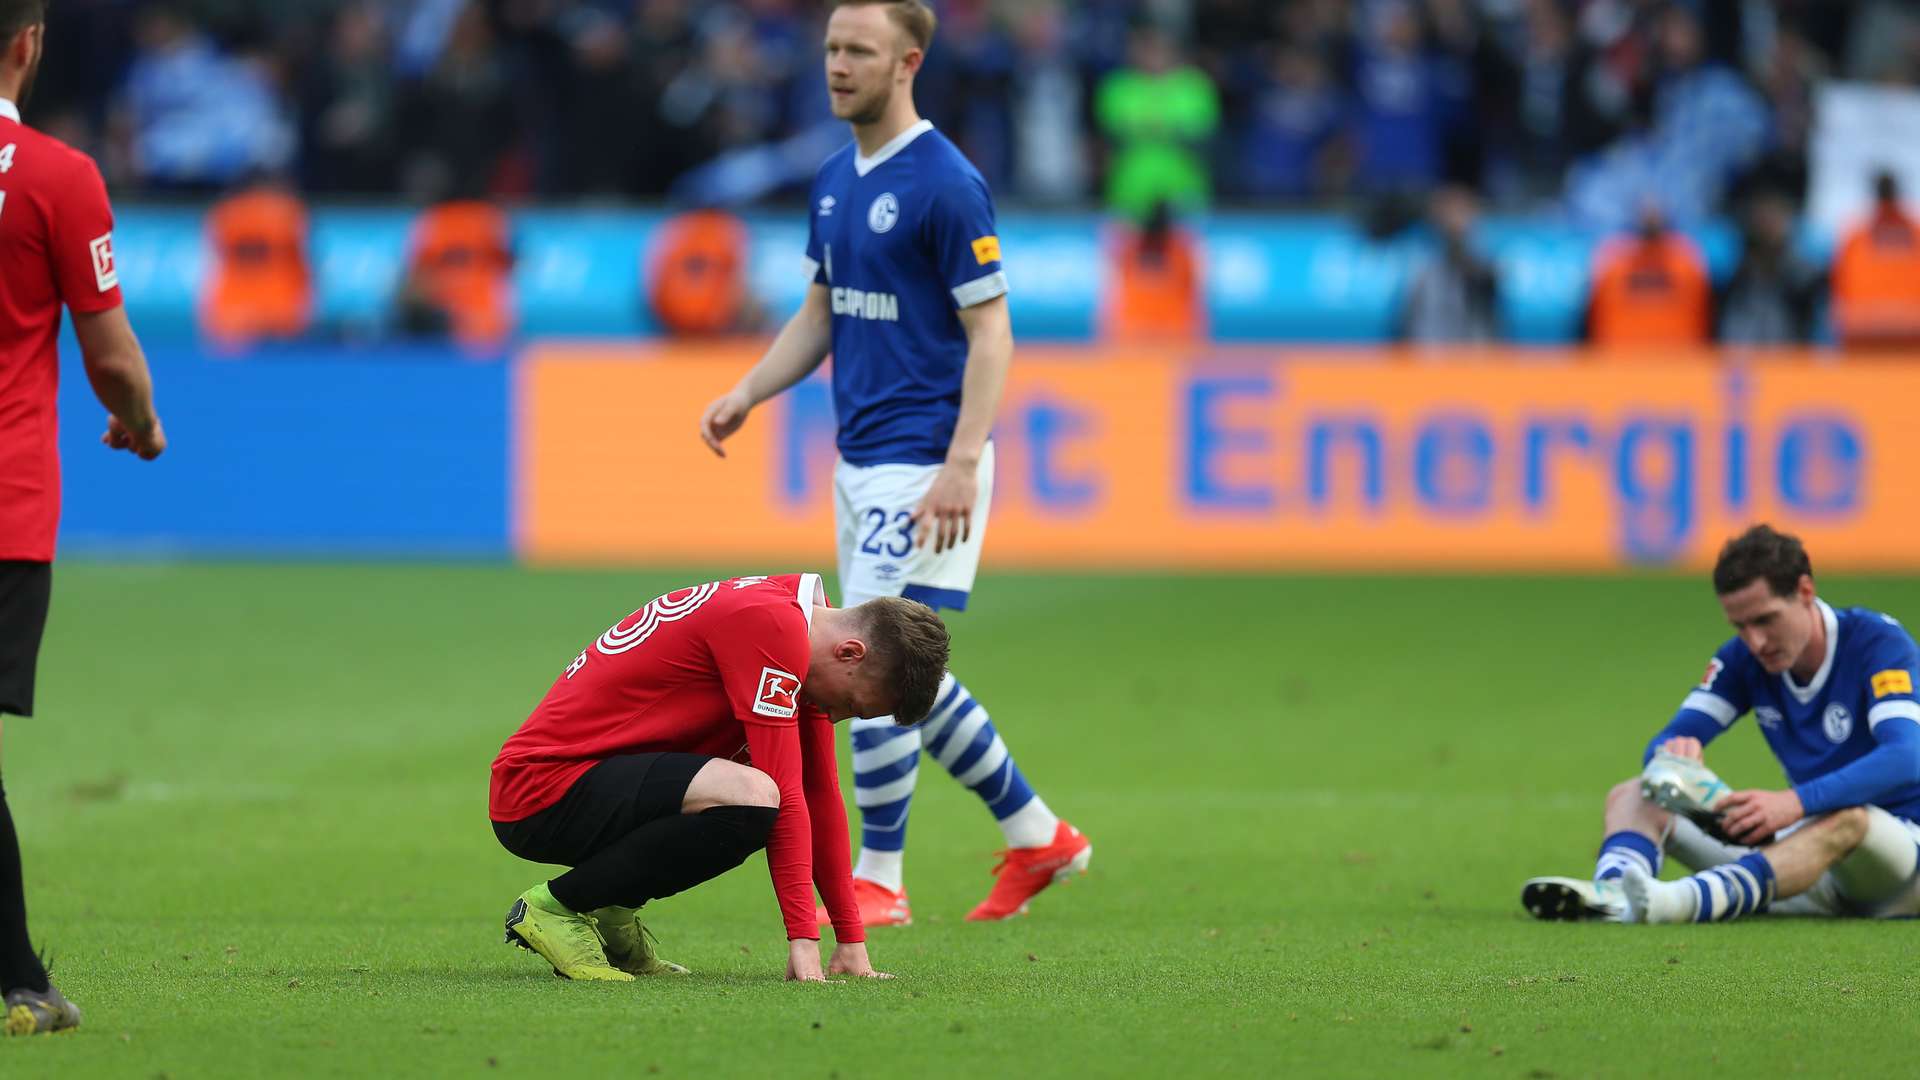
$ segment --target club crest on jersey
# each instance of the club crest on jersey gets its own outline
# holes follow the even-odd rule
[[[869,208],[868,221],[871,230],[877,234],[883,234],[894,228],[900,218],[900,207],[897,199],[893,193],[887,192],[877,197]]]
[[[1761,727],[1769,729],[1778,727],[1783,721],[1783,714],[1777,709],[1770,706],[1757,706],[1754,710],[1756,720]]]
[[[1724,667],[1723,661],[1719,657],[1714,657],[1709,660],[1702,680],[1698,688],[1702,690],[1711,690],[1714,683]]]
[[[1823,728],[1830,741],[1836,744],[1844,743],[1851,735],[1853,728],[1853,719],[1849,710],[1843,705],[1835,703],[1829,706],[1823,714]]]
[[[837,199],[833,196],[829,195],[821,198],[818,203],[818,213],[820,217],[832,216],[833,212],[837,205]]]
[[[763,667],[754,703],[751,711],[756,714],[779,719],[789,719],[795,716],[797,709],[797,694],[800,683],[797,677],[787,672],[770,667]]]

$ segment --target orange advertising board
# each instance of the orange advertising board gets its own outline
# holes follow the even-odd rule
[[[1584,358],[1481,354],[1436,364],[1358,353],[1234,352],[1204,357],[1022,349],[996,429],[998,471],[985,555],[988,567],[1585,569],[1706,563],[1726,536],[1758,519],[1800,532],[1822,567],[1920,568],[1920,422],[1920,363],[1781,360],[1736,365],[1688,356],[1657,363],[1611,364]],[[538,563],[650,561],[832,563],[831,394],[820,377],[759,408],[719,460],[696,437],[699,413],[759,355],[754,346],[698,349],[548,346],[528,354],[518,372],[514,540],[523,558]]]

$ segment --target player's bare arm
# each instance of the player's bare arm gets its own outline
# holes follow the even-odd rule
[[[146,359],[122,305],[100,312],[72,312],[73,324],[82,353],[85,370],[97,398],[109,413],[109,422],[101,441],[112,449],[131,451],[144,460],[155,460],[167,447],[166,435],[154,407],[152,380]]]
[[[944,465],[912,514],[918,544],[926,544],[931,536],[936,554],[971,537],[971,513],[978,495],[978,467],[997,415],[1012,360],[1014,344],[1007,298],[1003,295],[957,312],[968,339],[968,352],[960,411]]]
[[[797,384],[818,368],[831,350],[831,310],[827,287],[816,283],[810,287],[800,309],[790,318],[761,360],[731,390],[708,406],[700,419],[700,437],[718,457],[726,457],[722,443],[740,429],[754,407]]]

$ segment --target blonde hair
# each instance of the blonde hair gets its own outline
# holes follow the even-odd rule
[[[929,49],[937,28],[937,16],[924,0],[836,0],[834,8],[880,6],[887,9],[887,13],[893,22],[902,29],[923,53]]]

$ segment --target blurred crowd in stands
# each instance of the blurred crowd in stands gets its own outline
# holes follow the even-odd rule
[[[1616,236],[1593,264],[1588,332],[1595,342],[1807,342],[1822,320],[1843,343],[1885,336],[1920,342],[1920,232],[1903,213],[1892,174],[1878,182],[1873,215],[1841,243],[1833,267],[1802,264],[1791,241],[1807,191],[1816,88],[1827,79],[1920,88],[1920,4],[1903,0],[933,0],[942,26],[917,86],[920,109],[961,145],[1006,204],[1110,209],[1117,336],[1202,338],[1201,253],[1181,220],[1210,205],[1357,211],[1380,236],[1426,216],[1435,244],[1400,299],[1400,336],[1415,343],[1499,340],[1499,272],[1474,246],[1480,211],[1552,211]],[[204,331],[235,343],[303,334],[312,318],[306,204],[318,199],[403,200],[422,207],[395,325],[484,345],[510,336],[512,242],[502,203],[646,200],[701,211],[674,224],[654,254],[650,303],[671,332],[715,333],[761,325],[744,285],[743,231],[724,209],[799,195],[819,162],[849,137],[829,112],[820,69],[825,0],[56,0],[48,17],[52,56],[29,108],[31,121],[95,155],[119,196],[222,198],[207,224],[216,264],[204,294]],[[1717,283],[1679,228],[1720,216],[1743,224],[1741,264]]]
[[[1499,209],[1562,203],[1602,224],[1625,225],[1639,194],[1656,188],[1670,217],[1684,222],[1725,206],[1730,192],[1754,179],[1795,195],[1804,179],[1812,86],[1825,77],[1920,84],[1920,5],[1885,0],[936,0],[943,27],[919,83],[921,109],[963,146],[1004,200],[1035,204],[1107,204],[1142,219],[1159,203],[1310,204],[1467,185]],[[197,195],[222,190],[249,174],[279,172],[309,197],[671,198],[683,203],[732,205],[795,191],[846,131],[829,117],[818,64],[825,3],[800,0],[58,0],[48,30],[58,46],[33,104],[38,123],[96,154],[119,191]]]

